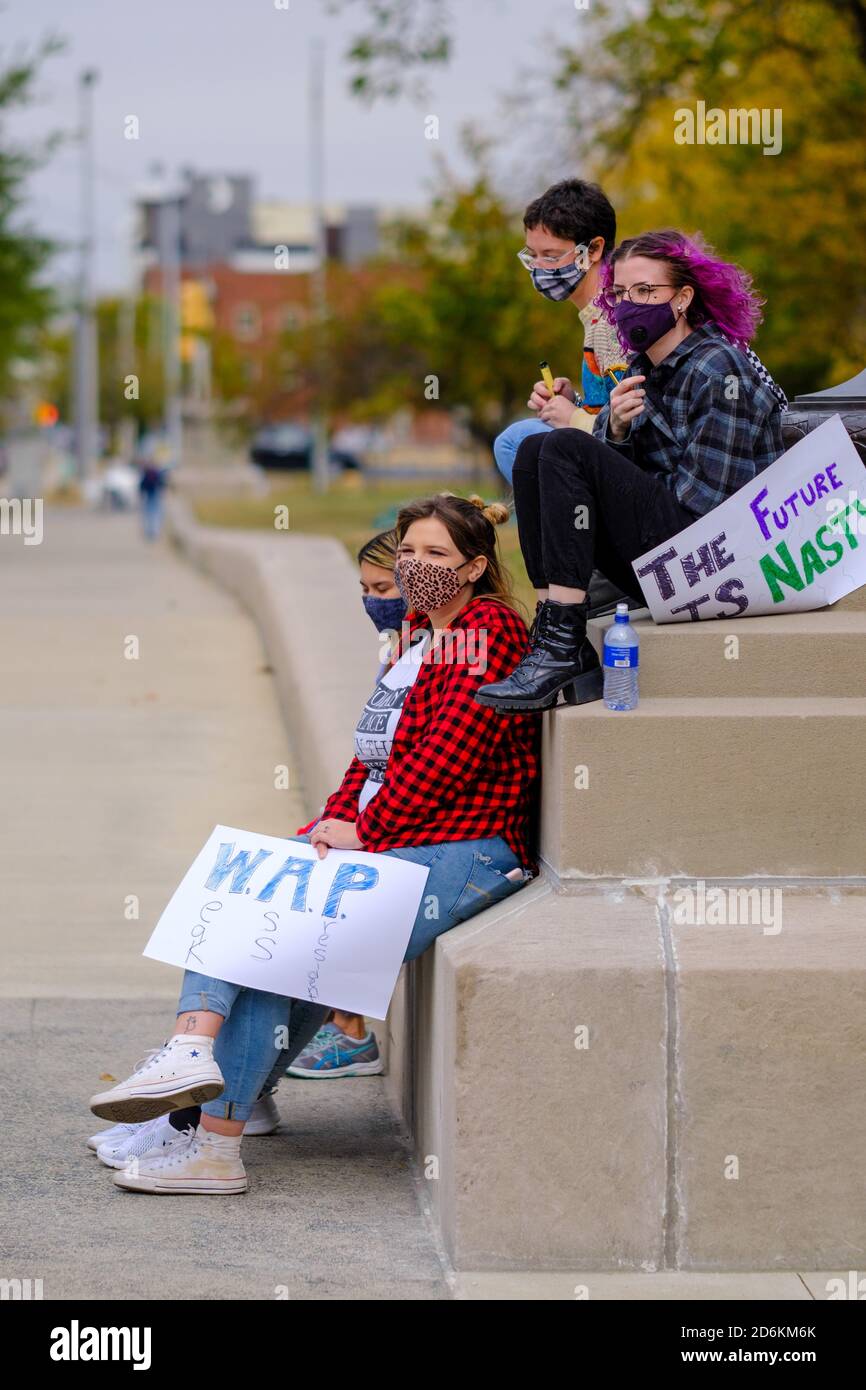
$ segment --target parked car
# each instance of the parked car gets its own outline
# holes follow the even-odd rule
[[[304,470],[312,467],[314,440],[312,431],[303,426],[289,423],[264,426],[254,435],[250,445],[251,462],[265,468]],[[331,445],[329,452],[329,461],[332,468],[342,470],[361,468],[361,461],[357,454]]]

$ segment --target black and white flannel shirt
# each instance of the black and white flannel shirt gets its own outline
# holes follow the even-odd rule
[[[780,401],[770,385],[759,375],[744,352],[733,346],[712,320],[695,329],[656,367],[643,352],[634,356],[624,376],[644,375],[644,411],[632,421],[627,435],[619,443],[608,436],[609,404],[603,407],[595,421],[593,433],[605,443],[618,450],[673,491],[680,503],[697,517],[706,514],[747,483],[783,453]]]

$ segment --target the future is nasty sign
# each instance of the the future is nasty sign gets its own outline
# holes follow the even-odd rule
[[[663,623],[818,609],[836,601],[866,583],[866,470],[839,416],[833,415],[712,512],[634,561],[634,568],[654,620]]]

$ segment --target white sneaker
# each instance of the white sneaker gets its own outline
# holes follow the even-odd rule
[[[144,1066],[108,1091],[96,1094],[90,1099],[90,1109],[99,1116],[117,1122],[132,1123],[155,1118],[172,1110],[203,1104],[221,1094],[224,1089],[224,1078],[213,1056],[213,1039],[205,1036],[175,1035]]]
[[[93,1151],[98,1152],[99,1147],[106,1144],[118,1143],[124,1138],[129,1139],[140,1126],[129,1124],[116,1124],[89,1137],[87,1141],[87,1147]]]
[[[181,1194],[204,1195],[224,1195],[247,1192],[248,1180],[239,1152],[227,1155],[209,1140],[200,1128],[187,1144],[162,1155],[149,1155],[131,1159],[125,1168],[115,1174],[114,1181],[117,1186],[130,1191],[164,1195]]]
[[[280,1122],[280,1115],[272,1094],[268,1093],[256,1101],[250,1117],[245,1124],[243,1133],[245,1137],[270,1135],[276,1131]]]
[[[173,1128],[167,1116],[161,1116],[137,1126],[126,1126],[134,1131],[118,1141],[100,1145],[97,1154],[100,1161],[111,1168],[122,1169],[130,1159],[147,1155],[167,1152],[171,1148],[188,1144],[194,1133],[194,1128],[190,1125],[183,1132]]]
[[[87,1141],[87,1147],[96,1153],[101,1145],[112,1143],[119,1143],[122,1138],[131,1138],[139,1126],[131,1124],[115,1124],[107,1129],[89,1137]],[[156,1048],[150,1050],[134,1065],[133,1072],[138,1071],[162,1049]]]

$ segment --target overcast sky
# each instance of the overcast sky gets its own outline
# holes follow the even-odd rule
[[[129,205],[156,161],[173,174],[186,164],[202,172],[253,173],[259,196],[304,201],[309,196],[307,97],[308,54],[313,36],[325,38],[327,60],[327,195],[330,200],[418,206],[424,202],[437,149],[459,167],[457,130],[469,118],[496,129],[505,148],[519,138],[520,118],[502,122],[500,97],[519,84],[520,65],[556,58],[551,49],[572,42],[590,17],[575,10],[574,0],[455,0],[457,50],[450,68],[432,77],[430,100],[380,103],[370,110],[348,93],[344,51],[358,18],[328,18],[321,0],[290,0],[289,11],[275,9],[273,0],[36,0],[5,0],[1,13],[4,58],[20,43],[32,44],[51,31],[66,37],[67,51],[45,62],[39,84],[39,102],[8,120],[3,138],[25,142],[54,130],[73,132],[77,122],[77,77],[85,66],[100,72],[95,97],[98,246],[95,275],[100,290],[121,288],[128,274]],[[30,217],[42,232],[56,238],[75,238],[79,222],[78,154],[72,143],[30,180]],[[551,157],[511,173],[520,199],[566,170]],[[424,139],[424,115],[440,116],[439,143]],[[124,120],[132,114],[140,120],[140,140],[124,139]],[[72,263],[68,255],[57,262],[56,275],[69,275]]]

